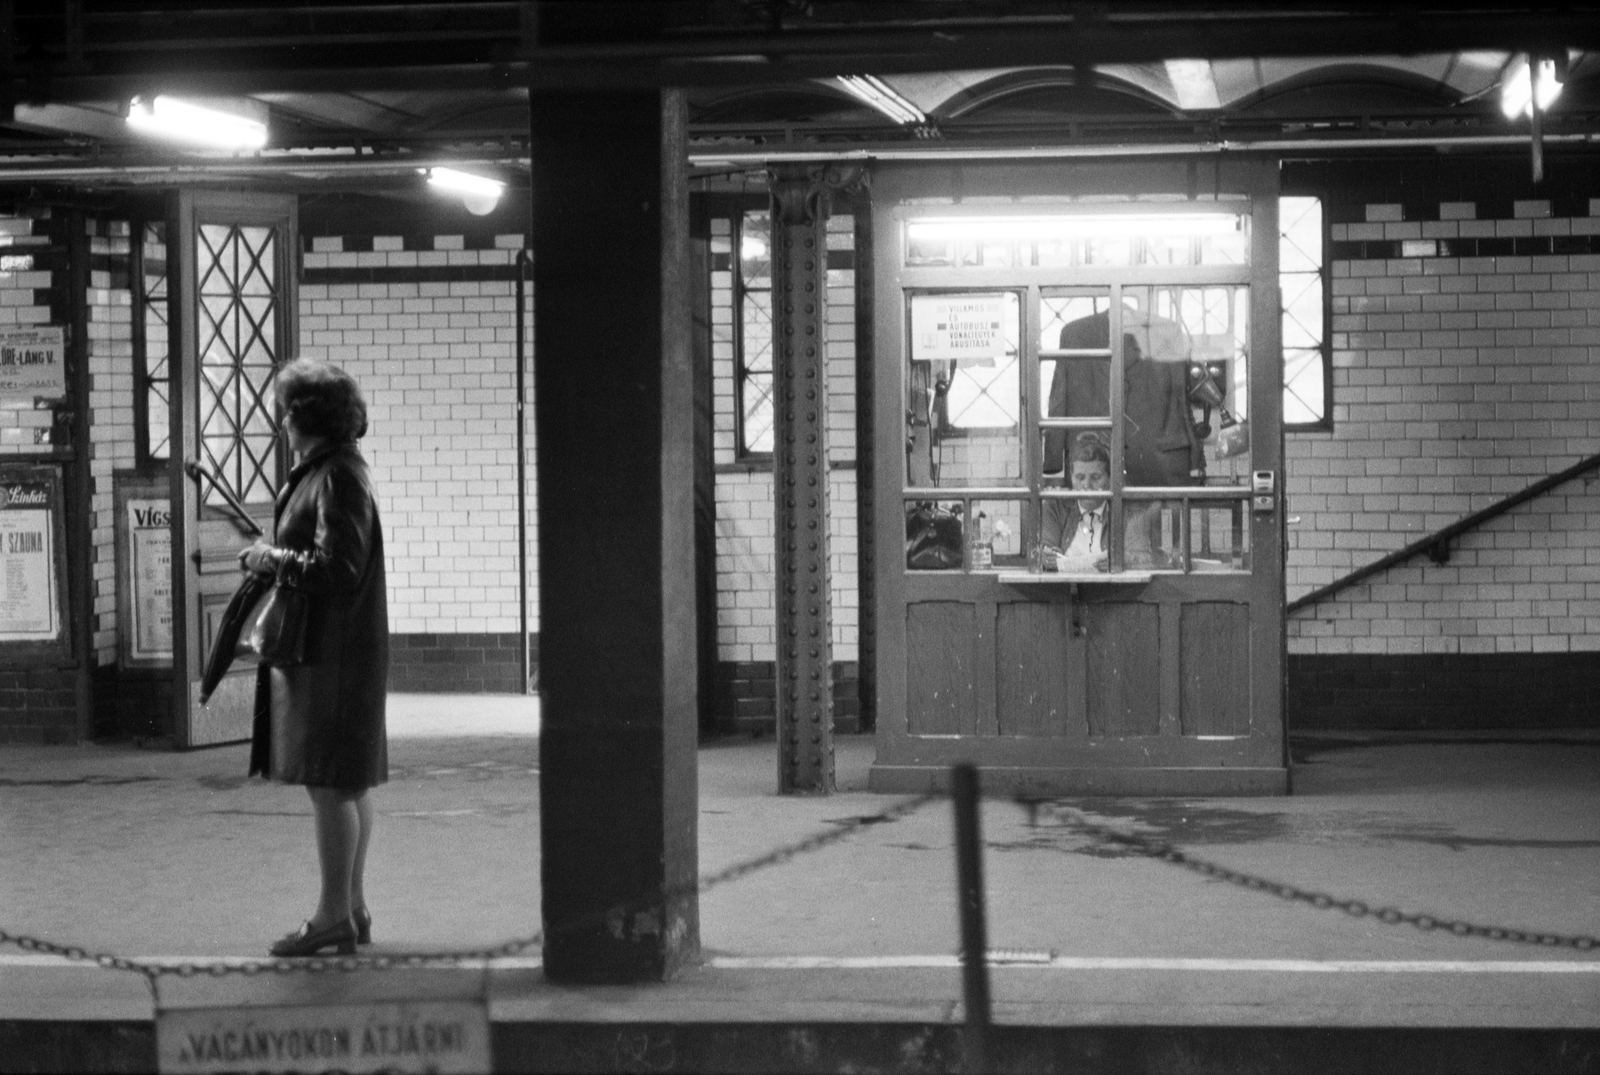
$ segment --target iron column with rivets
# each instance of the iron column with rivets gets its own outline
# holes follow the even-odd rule
[[[773,211],[774,467],[776,582],[776,707],[780,793],[831,793],[834,789],[831,616],[828,520],[829,469],[827,448],[826,263],[827,186],[822,166],[775,166],[770,173]]]

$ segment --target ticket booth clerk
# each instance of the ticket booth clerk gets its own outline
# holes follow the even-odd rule
[[[1289,788],[1282,711],[1284,624],[1276,165],[1270,162],[1183,161],[1118,164],[1065,161],[981,166],[886,165],[873,174],[876,343],[874,459],[879,698],[874,790],[905,791],[939,787],[956,760],[978,763],[986,790],[1043,794],[1223,795],[1284,793]]]

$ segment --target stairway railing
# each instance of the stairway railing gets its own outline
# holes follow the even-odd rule
[[[1287,610],[1290,614],[1314,604],[1418,554],[1426,551],[1435,564],[1447,563],[1449,558],[1449,543],[1458,536],[1550,490],[1600,466],[1600,453],[1589,457],[1560,472],[1543,478],[1522,490],[1416,541],[1288,603]]]

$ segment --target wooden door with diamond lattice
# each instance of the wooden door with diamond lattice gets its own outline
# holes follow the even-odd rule
[[[293,197],[187,192],[178,195],[169,251],[177,382],[172,409],[171,453],[174,511],[175,587],[183,614],[176,617],[175,739],[182,748],[245,740],[251,735],[255,664],[239,659],[203,707],[199,701],[200,682],[218,624],[241,576],[237,555],[260,532],[270,533],[274,498],[286,470],[286,450],[280,439],[274,388],[278,369],[297,354],[296,313],[297,213]]]

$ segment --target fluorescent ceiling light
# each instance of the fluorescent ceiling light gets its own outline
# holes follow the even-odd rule
[[[1242,230],[1242,217],[1233,213],[1190,213],[1091,214],[1050,216],[956,217],[924,217],[907,222],[912,238],[972,237],[1041,238],[1045,239],[1124,236],[1169,237],[1210,236],[1236,234]]]
[[[266,145],[268,133],[266,123],[234,112],[158,94],[154,99],[134,98],[130,104],[127,124],[142,133],[205,147],[228,150],[258,150]],[[239,102],[240,108],[249,107],[245,102]],[[265,109],[258,107],[259,114],[265,115]]]
[[[428,181],[430,185],[455,193],[491,195],[497,198],[503,193],[505,184],[496,180],[444,167],[434,167],[428,170]]]
[[[1545,112],[1561,92],[1562,84],[1558,79],[1555,60],[1550,58],[1531,58],[1524,54],[1514,58],[1501,82],[1501,110],[1508,119],[1522,115],[1531,116],[1536,106],[1539,112]]]
[[[485,215],[494,209],[506,186],[503,182],[489,178],[444,167],[434,167],[427,170],[427,183],[438,190],[445,191],[460,197],[467,210],[475,215]]]
[[[1165,61],[1166,71],[1177,97],[1179,106],[1186,110],[1216,109],[1222,107],[1210,60],[1170,59]]]
[[[904,124],[923,124],[928,118],[918,107],[874,75],[846,75],[838,76],[836,80],[845,90],[897,123]]]

